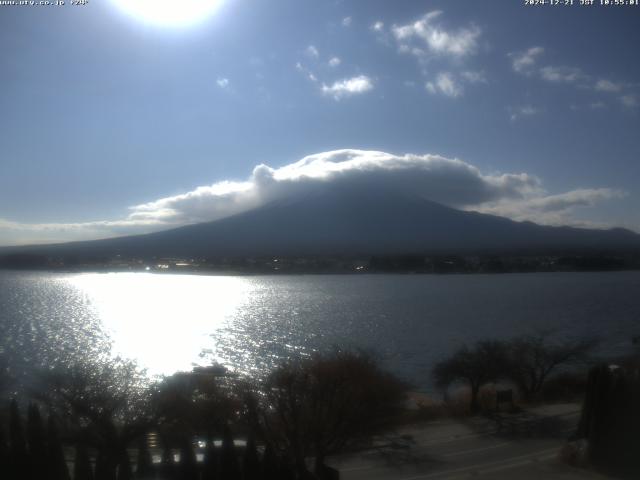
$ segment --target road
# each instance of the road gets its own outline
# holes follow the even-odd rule
[[[357,455],[334,459],[332,465],[340,470],[342,480],[442,480],[475,478],[532,480],[547,479],[601,479],[605,477],[586,470],[572,468],[559,462],[558,453],[577,423],[579,416],[579,406],[571,404],[540,407],[518,416],[506,416],[499,432],[495,421],[481,418],[462,420],[446,420],[430,422],[402,429],[397,435],[381,443],[376,449]]]

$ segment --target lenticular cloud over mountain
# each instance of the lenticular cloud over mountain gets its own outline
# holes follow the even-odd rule
[[[564,202],[551,202],[559,194],[547,195],[539,178],[527,173],[484,174],[476,167],[461,160],[431,154],[419,155],[414,154],[396,155],[384,152],[346,149],[310,155],[297,162],[276,169],[263,165],[256,166],[247,182],[224,182],[198,188],[188,193],[132,207],[131,220],[135,220],[181,224],[213,220],[258,207],[275,200],[307,194],[313,190],[330,186],[351,191],[395,191],[414,195],[455,208],[484,211],[501,214],[522,220],[530,219],[545,223],[572,223],[567,214],[576,206],[591,206],[599,201],[622,196],[623,192],[607,188],[583,189],[561,193]]]
[[[278,168],[272,168],[263,164],[256,166],[246,181],[224,181],[200,187],[186,193],[160,199],[131,207],[129,215],[120,220],[62,224],[19,224],[0,220],[0,231],[29,232],[46,230],[52,232],[52,237],[98,237],[155,231],[172,227],[220,219],[256,208],[277,200],[292,199],[329,187],[350,192],[401,192],[406,195],[413,195],[452,207],[467,210],[477,210],[500,214],[520,220],[533,220],[543,223],[573,223],[570,214],[574,207],[590,206],[599,201],[621,196],[623,192],[607,188],[579,189],[579,195],[568,192],[561,193],[563,202],[552,202],[559,194],[547,195],[538,176],[527,173],[484,173],[478,168],[464,161],[431,154],[410,154],[398,155],[377,151],[343,149],[310,155],[294,163]]]
[[[455,207],[467,207],[505,198],[521,199],[540,190],[540,182],[536,177],[526,174],[483,175],[477,168],[465,162],[436,155],[395,155],[383,152],[355,150],[337,150],[308,156],[295,163],[276,169],[263,165],[255,167],[248,181],[237,183],[225,182],[199,188],[186,194],[166,198],[133,207],[131,218],[176,222],[194,222],[211,220],[256,207],[274,200],[303,194],[328,185],[355,191],[395,190],[415,194],[436,202]]]

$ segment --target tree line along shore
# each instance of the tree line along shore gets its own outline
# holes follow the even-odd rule
[[[425,274],[486,273],[513,273],[640,270],[640,253],[581,252],[580,253],[516,254],[468,254],[448,255],[444,254],[430,255],[406,254],[402,255],[320,256],[274,256],[187,258],[173,257],[158,257],[140,258],[119,256],[109,257],[74,255],[47,255],[20,253],[0,255],[0,269],[70,271],[138,271],[199,273],[293,274],[316,273],[418,273]]]

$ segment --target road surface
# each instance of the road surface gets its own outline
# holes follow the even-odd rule
[[[480,418],[427,422],[421,425],[404,428],[393,437],[382,441],[377,448],[355,455],[334,459],[331,465],[340,470],[342,480],[445,480],[474,478],[531,480],[550,479],[601,479],[606,478],[591,471],[569,467],[558,460],[559,451],[575,427],[579,417],[579,406],[574,404],[564,404],[537,408],[520,415],[504,415],[500,429],[495,420]]]

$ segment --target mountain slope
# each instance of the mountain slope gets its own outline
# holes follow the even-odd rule
[[[188,226],[157,233],[104,240],[45,246],[23,247],[20,251],[33,253],[108,256],[119,254],[127,256],[196,257],[223,256],[381,254],[406,253],[447,253],[493,251],[497,252],[601,250],[640,249],[640,235],[623,229],[603,230],[540,226],[530,222],[515,222],[505,218],[457,210],[414,196],[382,192],[346,192],[335,189],[328,189],[293,200],[278,201],[254,210],[216,221]]]

